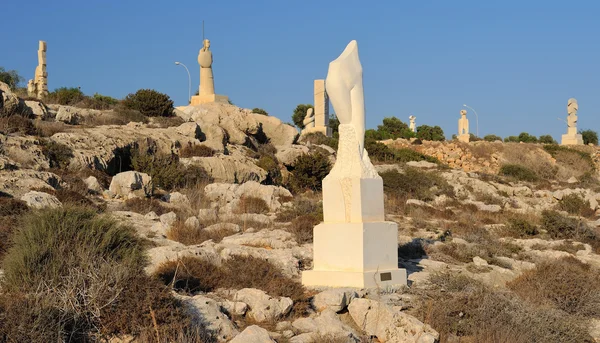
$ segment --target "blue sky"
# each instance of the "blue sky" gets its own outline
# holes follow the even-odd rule
[[[339,55],[350,40],[357,39],[363,68],[368,127],[376,127],[385,116],[396,116],[406,122],[411,113],[417,117],[417,124],[440,125],[448,137],[455,133],[462,103],[467,103],[479,113],[479,134],[517,135],[524,130],[534,135],[551,134],[559,141],[567,126],[556,117],[566,118],[567,99],[577,97],[579,104],[579,128],[600,130],[600,1],[446,1],[353,1],[218,0],[208,1],[131,1],[127,0],[31,1],[7,1],[2,4],[0,66],[17,70],[27,79],[32,78],[37,61],[37,40],[47,40],[49,89],[65,86],[80,86],[86,94],[100,93],[120,98],[140,88],[153,88],[170,95],[179,106],[186,103],[188,88],[187,72],[174,61],[186,63],[192,75],[192,92],[199,86],[197,55],[202,40],[201,23],[205,19],[206,37],[211,40],[216,93],[227,95],[238,106],[247,108],[260,107],[287,122],[298,103],[312,103],[313,80],[326,77],[328,63]],[[470,113],[471,131],[475,133],[475,117]]]

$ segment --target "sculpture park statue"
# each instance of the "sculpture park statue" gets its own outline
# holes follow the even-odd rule
[[[459,141],[467,143],[470,141],[469,126],[469,122],[466,116],[468,112],[464,109],[463,108],[460,112],[461,117],[458,122],[458,137],[457,137]]]
[[[212,57],[212,53],[210,50],[210,42],[207,38],[203,42],[203,46],[200,50],[198,56],[198,62],[200,66],[200,79],[199,96],[215,94],[213,73],[212,70],[212,65],[213,61]]]
[[[416,117],[414,115],[410,115],[409,118],[409,127],[411,131],[416,133],[416,121],[415,123]]]
[[[568,113],[567,122],[569,128],[573,127],[576,128],[577,122],[577,118],[578,104],[576,99],[571,97],[568,101],[567,110]]]
[[[323,222],[314,228],[313,261],[313,270],[302,271],[302,283],[308,286],[353,287],[361,288],[407,284],[406,270],[398,268],[398,232],[396,223],[385,221],[383,182],[371,162],[364,146],[365,130],[365,111],[362,74],[362,68],[358,54],[357,41],[351,41],[339,57],[330,63],[325,83],[327,93],[339,120],[339,141],[336,161],[330,172],[323,180]]]
[[[304,129],[305,130],[310,129],[315,127],[315,117],[313,108],[308,108],[306,115],[303,121]]]

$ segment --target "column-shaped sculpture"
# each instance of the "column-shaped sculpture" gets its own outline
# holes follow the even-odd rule
[[[467,111],[463,109],[460,112],[461,117],[458,122],[458,134],[457,139],[462,142],[468,143],[470,140],[469,126],[469,122],[466,116],[467,115]]]
[[[412,132],[416,133],[416,121],[415,123],[416,117],[414,115],[410,115],[409,118],[409,123],[410,123],[409,127]]]
[[[562,135],[561,145],[584,145],[582,135],[577,133],[577,124],[578,116],[577,118],[578,107],[578,103],[575,98],[571,98],[568,100],[567,109],[568,115],[567,119],[568,129],[567,134]]]
[[[214,79],[212,67],[213,60],[212,53],[210,50],[210,40],[206,39],[203,42],[203,46],[200,50],[198,56],[198,62],[200,66],[200,76],[199,95],[192,97],[191,105],[199,105],[204,103],[217,102],[228,103],[228,97],[223,95],[215,95]]]
[[[364,147],[365,123],[365,113],[361,65],[356,41],[352,41],[338,58],[330,63],[326,83],[327,92],[340,122],[339,129],[339,142],[336,162],[328,175],[323,181],[323,202],[324,222],[314,228],[314,270],[303,272],[302,278],[303,284],[311,286],[358,287],[369,287],[389,285],[406,285],[406,270],[398,268],[397,241],[397,225],[384,219],[383,181],[374,168]]]
[[[39,41],[38,56],[38,64],[35,70],[34,79],[29,81],[27,87],[28,95],[37,97],[39,99],[44,99],[48,95],[47,76],[48,78],[46,62],[46,57],[47,45],[45,41]]]
[[[304,118],[303,122],[303,126],[304,126],[302,131],[301,134],[305,134],[312,131],[311,130],[315,127],[315,117],[313,108],[308,108],[306,115]]]

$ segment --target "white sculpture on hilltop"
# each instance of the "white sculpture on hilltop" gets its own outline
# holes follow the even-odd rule
[[[409,127],[412,132],[416,133],[416,117],[414,115],[410,115],[409,118]]]
[[[561,145],[584,145],[582,135],[577,133],[577,124],[578,116],[577,118],[578,107],[578,103],[575,98],[571,98],[568,100],[567,109],[568,115],[567,120],[568,130],[566,135],[562,135]]]
[[[397,251],[397,224],[384,220],[383,181],[374,168],[364,147],[365,125],[365,113],[361,65],[356,41],[351,41],[341,55],[330,63],[326,83],[327,92],[340,122],[338,150],[336,161],[331,171],[323,180],[323,210],[324,222],[314,228],[314,250],[313,270],[302,272],[302,283],[308,286],[359,287],[359,288],[395,285],[407,285],[406,270],[398,268]]]
[[[308,132],[311,129],[315,127],[315,117],[313,108],[308,108],[306,115],[304,118],[303,123],[304,127],[303,128],[302,133]]]

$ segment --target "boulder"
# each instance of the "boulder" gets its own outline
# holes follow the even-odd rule
[[[0,82],[0,111],[9,114],[18,114],[29,118],[32,117],[32,112],[18,96],[12,92],[7,84]]]
[[[115,196],[127,198],[130,194],[145,196],[151,195],[150,194],[151,177],[147,174],[134,171],[129,171],[125,172],[119,173],[113,177],[109,189]]]
[[[229,342],[232,343],[277,343],[270,338],[268,331],[256,325],[251,325]]]
[[[185,165],[196,165],[202,167],[215,182],[232,183],[242,183],[250,181],[263,182],[267,176],[267,171],[255,165],[255,160],[244,156],[238,155],[234,156],[228,155],[218,155],[210,157],[201,157],[181,158],[180,161]]]
[[[398,306],[390,306],[374,300],[366,299],[354,299],[347,308],[356,325],[363,330],[370,336],[376,336],[380,342],[406,342],[429,343],[435,343],[440,335],[428,325],[423,323],[414,317],[402,312]]]
[[[335,312],[340,312],[346,309],[348,305],[353,299],[358,297],[358,295],[354,289],[344,288],[337,288],[324,291],[314,296],[312,304],[316,310],[320,312],[329,309]]]
[[[198,139],[202,137],[202,132],[200,128],[197,123],[193,122],[187,122],[183,124],[182,124],[175,129],[181,135],[196,139]]]
[[[164,226],[169,227],[173,225],[177,220],[177,216],[175,212],[171,212],[163,214],[159,217],[161,224],[166,225]]]
[[[283,202],[290,201],[293,197],[291,193],[286,189],[282,187],[270,185],[263,185],[257,182],[250,181],[242,184],[236,184],[216,183],[210,184],[205,187],[205,194],[208,199],[219,204],[223,207],[243,197],[256,197],[264,200],[271,211],[275,211],[280,208]]]
[[[290,298],[284,297],[272,297],[263,291],[258,289],[249,288],[245,288],[235,292],[235,301],[240,301],[248,304],[249,308],[248,316],[257,322],[270,322],[275,321],[290,312],[293,302]]]
[[[249,115],[257,122],[258,122],[261,130],[268,139],[270,143],[276,146],[291,146],[296,140],[299,135],[297,129],[290,125],[284,123],[278,118],[272,116],[268,116],[252,113]]]
[[[84,182],[89,190],[97,194],[101,194],[102,193],[104,189],[103,188],[98,181],[96,177],[92,176],[90,176],[84,180]]]
[[[191,205],[189,198],[186,195],[179,192],[173,192],[171,193],[166,195],[164,198],[165,201],[173,205],[180,207],[190,207]]]
[[[213,333],[216,339],[220,342],[229,342],[234,336],[238,335],[238,331],[228,317],[220,311],[220,306],[216,301],[202,295],[197,295],[192,297],[184,296],[178,296],[188,307],[198,322],[205,324],[207,329]]]
[[[430,162],[423,160],[421,161],[410,161],[406,163],[406,165],[412,167],[416,168],[429,169],[436,168],[439,166],[435,163]]]
[[[28,100],[24,101],[25,106],[30,110],[35,119],[43,120],[48,119],[49,113],[48,114],[48,109],[42,102],[38,101],[37,101]]]
[[[74,107],[68,106],[61,106],[58,111],[56,115],[56,121],[60,121],[72,125],[78,125],[83,117],[80,110]]]
[[[199,220],[206,222],[216,221],[218,217],[218,214],[216,209],[210,208],[208,209],[199,209],[198,216]]]
[[[184,224],[186,227],[194,229],[199,229],[201,224],[200,223],[197,217],[193,216],[188,218],[187,218]]]
[[[291,146],[278,146],[276,156],[277,160],[282,163],[286,166],[293,166],[293,165],[298,157],[303,155],[309,153],[309,147],[302,145],[293,145]]]
[[[327,309],[321,313],[317,318],[302,318],[295,320],[292,324],[293,328],[305,336],[301,338],[296,338],[293,342],[302,342],[306,340],[308,342],[314,342],[323,339],[332,340],[336,342],[358,343],[360,340],[356,332],[350,327],[342,322],[333,310]]]
[[[53,195],[47,193],[35,191],[30,191],[22,196],[21,200],[25,202],[27,205],[29,207],[37,209],[50,208],[55,208],[62,207],[62,203]]]

